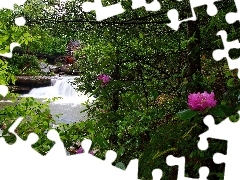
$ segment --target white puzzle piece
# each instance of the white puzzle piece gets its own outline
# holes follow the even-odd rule
[[[207,13],[209,16],[213,16],[217,14],[218,11],[215,5],[213,4],[216,2],[221,1],[223,0],[200,0],[202,1],[196,0],[190,0],[192,14],[193,16],[184,20],[179,21],[179,13],[176,9],[172,9],[168,11],[167,15],[171,23],[167,24],[169,27],[176,31],[178,30],[181,23],[189,21],[196,21],[197,19],[197,17],[194,8],[199,7],[205,5],[207,5]]]
[[[227,154],[225,155],[218,153],[214,155],[213,159],[216,164],[225,163],[225,165],[224,180],[229,180],[236,179],[240,177],[239,168],[239,162],[240,158],[239,157],[240,147],[238,143],[239,141],[240,133],[239,128],[240,130],[240,121],[236,122],[231,122],[229,118],[227,118],[223,121],[217,125],[215,125],[213,117],[209,115],[204,118],[204,124],[208,125],[209,130],[200,135],[199,134],[200,140],[198,146],[200,150],[204,150],[208,149],[208,143],[207,139],[210,138],[224,140],[228,141],[227,142]],[[240,111],[238,111],[239,116],[240,115]]]

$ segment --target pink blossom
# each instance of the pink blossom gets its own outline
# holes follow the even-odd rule
[[[81,146],[76,152],[77,154],[81,154],[84,153],[84,150]],[[94,153],[95,152],[91,151],[88,153],[94,155]]]
[[[100,76],[99,74],[97,80],[101,80],[103,82],[102,85],[103,86],[104,86],[110,81],[110,77],[109,76],[104,74],[100,74]]]
[[[215,99],[215,95],[214,92],[211,92],[210,94],[205,91],[203,92],[205,93],[199,93],[201,92],[190,94],[189,93],[188,100],[188,107],[192,110],[198,110],[202,111],[206,109],[207,108],[211,108],[216,106],[217,102]]]
[[[82,147],[81,147],[75,152],[78,154],[82,154],[84,151]]]

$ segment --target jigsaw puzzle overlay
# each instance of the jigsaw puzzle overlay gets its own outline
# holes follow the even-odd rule
[[[16,4],[20,6],[21,5],[25,5],[23,4],[27,1],[26,0],[22,0],[16,1],[14,0],[4,1],[0,0],[2,1],[0,4],[0,9],[4,8],[12,10],[14,9],[14,4]],[[7,57],[8,58],[12,58],[12,52],[15,46],[16,47],[20,47],[20,44],[15,42],[14,42],[10,44],[10,51],[9,53],[1,54],[0,55],[1,56]],[[18,26],[24,26],[26,22],[25,18],[23,17],[19,17],[15,19],[15,24]]]
[[[56,130],[53,129],[48,132],[47,137],[56,143],[47,155],[43,156],[31,148],[31,145],[37,142],[38,136],[33,133],[29,134],[28,138],[25,142],[15,133],[15,129],[24,118],[20,116],[12,125],[9,129],[9,132],[15,135],[17,139],[16,143],[12,145],[7,144],[4,138],[0,138],[0,161],[1,177],[8,179],[23,179],[30,180],[31,176],[26,176],[26,169],[32,173],[37,175],[34,179],[46,179],[46,173],[49,179],[55,179],[59,178],[63,179],[75,179],[77,175],[71,172],[80,172],[81,179],[117,179],[121,180],[125,179],[138,180],[138,159],[131,160],[125,171],[117,168],[112,165],[117,156],[116,152],[109,150],[106,154],[104,161],[88,153],[91,147],[91,141],[86,139],[81,143],[84,153],[70,156],[66,155],[66,150]],[[215,164],[226,163],[224,180],[229,180],[236,179],[240,176],[238,172],[238,155],[240,151],[237,141],[240,134],[240,122],[233,123],[227,118],[222,123],[215,125],[214,120],[212,116],[206,116],[203,121],[210,129],[199,136],[200,140],[198,146],[200,150],[206,150],[208,147],[208,138],[220,139],[228,141],[228,150],[226,155],[216,153],[213,158]],[[213,3],[222,0],[190,0],[193,17],[180,21],[178,19],[179,14],[176,9],[169,10],[167,14],[171,22],[167,25],[174,30],[178,30],[180,24],[187,21],[195,21],[197,18],[193,8],[197,7],[207,5],[207,11],[208,15],[213,16],[217,14],[217,8]],[[96,0],[93,2],[87,2],[83,3],[83,9],[87,12],[94,10],[96,13],[96,19],[100,21],[125,12],[120,3],[106,7],[103,7],[101,0]],[[227,34],[223,29],[215,34],[221,36],[224,46],[224,50],[215,50],[212,57],[217,61],[226,58],[230,69],[240,68],[239,60],[233,60],[229,57],[228,53],[231,48],[240,48],[239,41],[237,40],[230,42],[227,41]],[[169,154],[166,161],[169,166],[178,166],[178,176],[177,180],[194,179],[185,177],[185,157],[177,158]],[[136,9],[141,7],[145,7],[147,11],[158,11],[161,7],[159,2],[155,0],[148,4],[143,0],[132,0],[132,9]],[[238,10],[236,13],[230,12],[226,15],[226,21],[230,24],[240,20],[240,1],[234,0]],[[20,5],[25,4],[25,0],[11,0],[5,1],[1,0],[0,8],[4,8],[13,9],[13,3]],[[199,168],[199,176],[198,180],[206,180],[210,170],[206,167]],[[163,173],[161,169],[154,169],[152,173],[153,180],[160,180]],[[13,48],[21,45],[13,42],[10,46],[10,52],[5,54],[0,55],[11,58]],[[8,87],[0,84],[0,94],[5,97],[8,92]],[[16,25],[23,26],[26,22],[23,16],[15,19]],[[63,166],[63,164],[70,164],[73,166]],[[14,174],[12,167],[14,164]],[[39,173],[39,170],[45,173]],[[240,79],[240,72],[238,76]]]

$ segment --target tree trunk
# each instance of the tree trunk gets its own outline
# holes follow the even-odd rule
[[[200,38],[200,31],[199,22],[197,21],[189,21],[188,24],[187,28],[188,34],[188,39],[194,37],[195,40],[189,43],[188,46],[188,55],[189,73],[189,82],[193,82],[188,89],[188,91],[193,92],[200,92],[202,91],[202,87],[199,81],[201,81],[201,69],[200,50],[201,41]],[[195,79],[194,81],[193,75],[196,75],[197,80]]]

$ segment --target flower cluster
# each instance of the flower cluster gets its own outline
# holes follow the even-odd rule
[[[98,74],[97,80],[101,80],[102,82],[102,86],[104,86],[110,81],[110,77],[108,75],[104,74],[100,74],[99,76]]]
[[[76,154],[80,154],[84,153],[84,150],[81,146],[76,152]],[[88,153],[94,155],[94,153],[95,152],[91,151]]]
[[[188,100],[188,107],[192,110],[196,110],[203,111],[207,108],[212,108],[216,106],[217,102],[215,99],[215,95],[214,92],[211,92],[210,94],[205,91],[203,92],[205,93],[199,93],[201,92],[190,94],[189,93]]]

